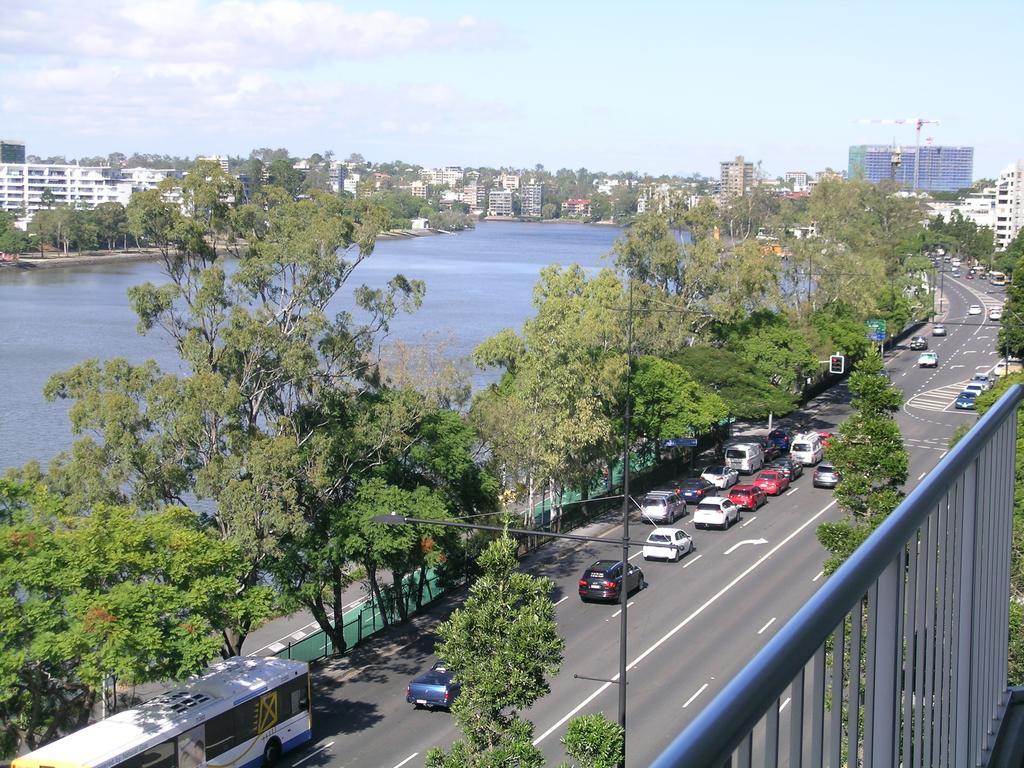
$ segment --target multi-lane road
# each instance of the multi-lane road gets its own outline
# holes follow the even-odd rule
[[[695,531],[687,518],[678,522],[693,535],[697,549],[678,563],[643,562],[638,551],[631,559],[644,569],[647,586],[632,597],[628,610],[627,764],[646,766],[821,584],[824,553],[814,534],[819,523],[840,517],[830,490],[813,489],[809,470],[789,490],[726,531]],[[327,665],[317,676],[315,741],[306,751],[285,757],[285,766],[331,766],[335,768],[396,768],[420,766],[432,745],[448,746],[459,735],[447,713],[412,709],[404,700],[405,684],[432,661],[434,638],[428,631],[359,655],[358,666],[343,660]],[[937,369],[918,369],[916,352],[900,348],[887,354],[886,363],[892,382],[905,393],[905,405],[897,417],[910,455],[909,489],[944,456],[954,428],[976,417],[952,407],[961,385],[977,372],[992,371],[999,359],[995,351],[998,324],[987,320],[987,308],[1001,304],[1003,296],[985,282],[947,279],[943,318],[949,336],[932,338],[928,325],[922,331],[941,361]],[[577,596],[577,581],[584,568],[599,557],[615,557],[616,547],[558,542],[531,556],[525,567],[554,581],[557,619],[567,647],[560,674],[551,681],[551,693],[524,714],[535,724],[535,741],[553,765],[566,758],[560,740],[570,717],[599,710],[616,719],[619,636],[618,605],[583,604]],[[849,412],[845,390],[839,386],[811,403],[800,422],[819,430],[832,430]],[[612,522],[592,526],[588,532],[616,540],[622,530]],[[649,528],[638,520],[630,535],[644,538]],[[966,314],[969,304],[982,304],[986,312],[977,317]]]

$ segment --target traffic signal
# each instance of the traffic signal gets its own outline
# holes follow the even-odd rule
[[[843,355],[831,355],[829,362],[829,372],[833,374],[840,374],[844,373],[845,363],[845,359]]]

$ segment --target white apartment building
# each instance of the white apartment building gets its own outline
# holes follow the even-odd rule
[[[362,176],[360,173],[349,170],[347,165],[347,171],[343,181],[343,189],[344,191],[353,195],[354,198],[358,196],[357,188]]]
[[[469,184],[463,187],[461,201],[471,209],[483,209],[486,197],[486,189],[476,184]]]
[[[498,182],[499,186],[506,190],[518,190],[520,187],[520,176],[517,174],[511,174],[503,172],[498,176]]]
[[[201,160],[212,161],[218,163],[225,174],[229,174],[229,162],[227,157],[218,155],[214,155],[210,156],[203,156],[197,157],[197,160]],[[295,167],[298,167],[297,163]]]
[[[415,181],[410,184],[409,189],[410,193],[412,196],[425,199],[427,196],[427,189],[428,185],[423,181]]]
[[[787,184],[792,181],[792,192],[805,192],[809,190],[809,177],[806,171],[791,171],[785,173],[784,180]]]
[[[543,202],[543,184],[531,183],[523,184],[520,192],[521,202],[521,215],[529,217],[540,218],[542,214]]]
[[[997,249],[1004,250],[1013,241],[1024,226],[1024,159],[1010,165],[999,174],[996,185],[995,228],[995,242]]]
[[[490,190],[488,200],[488,205],[487,216],[513,216],[513,202],[512,191],[508,189],[499,189],[495,188]]]
[[[430,185],[454,187],[462,183],[464,175],[463,168],[455,166],[447,166],[447,167],[435,169],[425,169],[420,171],[420,176],[422,181]]]
[[[987,227],[995,231],[996,227],[997,187],[990,187],[969,195],[956,201],[936,201],[927,203],[931,215],[942,215],[947,222],[951,217],[954,211],[958,211],[963,218],[971,221],[979,227]]]
[[[122,180],[117,169],[101,167],[83,167],[75,165],[35,164],[15,164],[10,163],[0,165],[0,209],[7,211],[23,211],[30,217],[39,210],[57,205],[91,208],[107,202],[119,202],[126,205],[134,189],[131,181]]]

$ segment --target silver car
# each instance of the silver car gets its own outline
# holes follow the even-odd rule
[[[840,474],[833,464],[821,463],[815,469],[813,474],[812,483],[814,487],[825,488],[835,488],[840,479]]]

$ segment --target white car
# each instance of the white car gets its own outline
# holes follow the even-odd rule
[[[981,386],[986,390],[990,389],[993,386],[994,382],[992,378],[989,374],[975,374],[970,381],[969,384],[977,384]]]
[[[693,521],[696,528],[716,527],[724,530],[740,519],[740,508],[727,497],[707,497],[700,501],[694,514]]]
[[[706,468],[702,474],[701,477],[709,482],[717,488],[722,489],[726,489],[737,483],[739,479],[739,474],[737,470],[724,465],[714,465]]]
[[[982,309],[980,305],[976,304],[969,305],[968,314],[971,315],[979,315],[982,313]]]
[[[643,556],[645,560],[659,559],[677,562],[685,555],[694,550],[693,539],[685,532],[676,528],[662,527],[655,529],[650,533],[642,550]],[[650,546],[656,544],[662,546]]]
[[[987,389],[984,385],[979,382],[972,381],[964,386],[963,392],[972,392],[978,395],[982,394]]]
[[[997,321],[1001,320],[1003,312],[1001,308],[996,307],[989,310],[988,315],[989,320]]]

